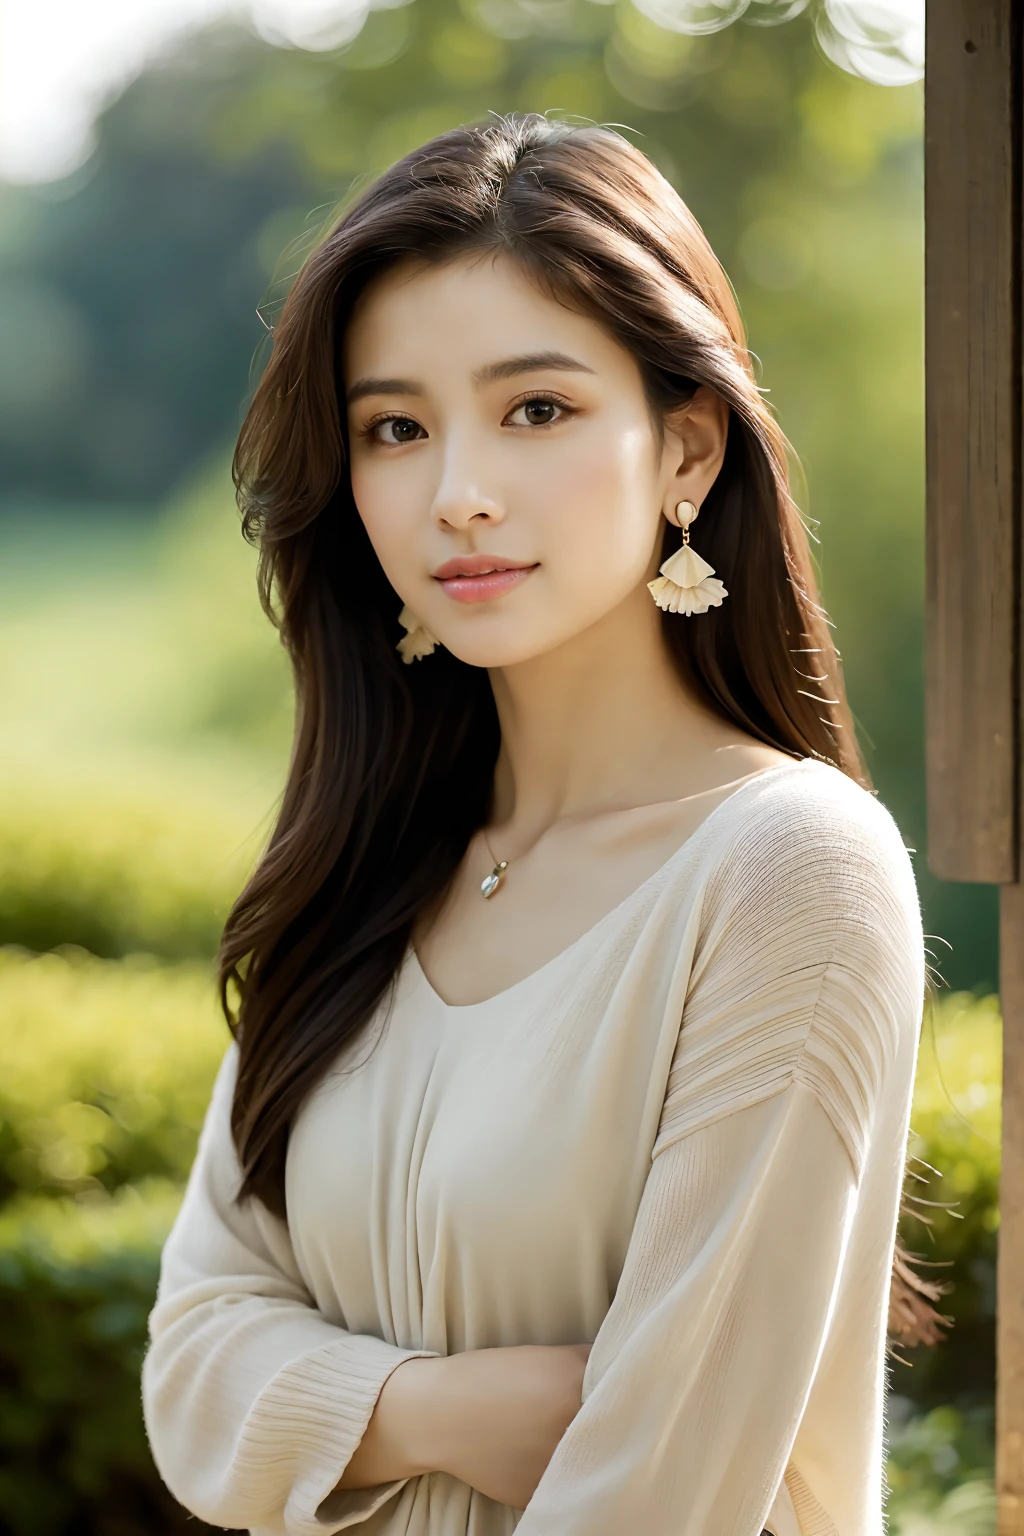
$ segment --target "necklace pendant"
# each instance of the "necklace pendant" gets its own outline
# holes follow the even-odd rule
[[[481,892],[485,899],[490,898],[498,888],[507,867],[507,861],[502,861],[495,865],[492,871],[481,883]]]

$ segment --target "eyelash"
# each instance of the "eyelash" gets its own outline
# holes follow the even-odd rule
[[[568,400],[554,392],[544,391],[532,391],[524,394],[509,407],[508,416],[512,414],[526,404],[536,401],[551,404],[558,407],[563,413],[562,419],[568,419],[577,414],[576,409],[569,405]],[[533,426],[530,430],[539,430],[558,424],[553,422]]]
[[[559,408],[562,413],[561,419],[568,419],[577,414],[577,410],[562,397],[553,392],[543,391],[530,391],[511,404],[506,415],[512,415],[525,404],[537,401],[551,404]],[[413,418],[397,411],[385,411],[372,418],[360,430],[359,436],[373,441],[378,427],[389,421],[415,420]],[[537,432],[558,424],[557,422],[530,425],[529,430]],[[401,446],[394,444],[381,444],[381,446]]]

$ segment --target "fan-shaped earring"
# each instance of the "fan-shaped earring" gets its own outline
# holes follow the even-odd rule
[[[714,574],[714,568],[690,547],[689,527],[699,513],[693,502],[681,501],[675,508],[676,520],[682,531],[682,546],[661,564],[659,577],[647,584],[657,606],[664,611],[689,615],[704,613],[712,606],[719,606],[728,594],[722,582]]]
[[[430,655],[439,643],[407,605],[403,607],[399,615],[399,622],[407,630],[407,634],[399,641],[396,647],[402,657],[404,663],[408,664]]]

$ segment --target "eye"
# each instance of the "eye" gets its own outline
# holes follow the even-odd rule
[[[399,445],[414,441],[426,435],[418,423],[411,418],[397,415],[375,418],[363,430],[363,435],[372,440],[387,445]]]
[[[543,427],[550,426],[574,413],[565,402],[555,397],[536,395],[522,400],[510,411],[505,423],[518,426]]]

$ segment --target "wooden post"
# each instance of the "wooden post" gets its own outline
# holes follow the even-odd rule
[[[925,102],[926,347],[928,510],[927,569],[927,713],[929,866],[941,878],[1002,884],[1017,880],[1016,813],[1014,528],[1019,496],[1019,409],[1017,184],[1019,169],[1016,117],[1017,62],[1010,33],[1012,0],[935,0],[928,6]]]
[[[1022,251],[1021,168],[1022,23],[1018,0],[931,0],[927,7],[925,120],[927,471],[927,713],[929,866],[939,877],[1000,884],[1000,988],[1003,1017],[1003,1139],[997,1309],[997,1483],[999,1536],[1024,1536],[1024,887],[1021,882],[1022,771],[1021,594],[1024,587],[1021,548]]]

